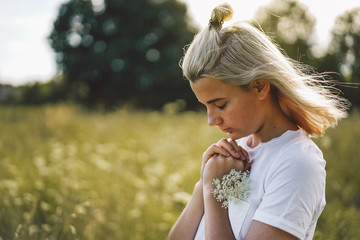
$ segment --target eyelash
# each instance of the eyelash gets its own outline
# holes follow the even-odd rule
[[[224,104],[220,106],[217,106],[218,109],[223,110],[224,110],[227,104],[227,103]]]

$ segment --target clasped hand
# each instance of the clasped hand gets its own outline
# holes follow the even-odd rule
[[[215,177],[221,179],[223,175],[229,173],[231,169],[240,170],[244,171],[249,170],[251,165],[249,159],[248,153],[241,147],[237,145],[235,140],[222,139],[215,144],[212,144],[204,153],[202,158],[201,173],[200,181],[201,181],[204,187],[212,188],[212,181]]]

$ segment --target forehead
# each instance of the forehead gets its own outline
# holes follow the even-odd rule
[[[225,83],[217,79],[213,78],[202,78],[190,83],[192,89],[196,96],[200,102],[205,103],[215,98],[225,98],[230,96],[234,94],[234,91],[241,88],[235,85]]]

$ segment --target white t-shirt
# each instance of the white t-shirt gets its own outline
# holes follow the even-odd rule
[[[252,148],[247,146],[248,137],[237,140],[237,143],[245,149],[249,154],[252,164],[250,174],[252,180],[251,193],[249,198],[237,205],[230,205],[228,209],[229,217],[234,235],[237,240],[244,239],[248,231],[252,221],[256,220],[283,230],[295,236],[299,239],[309,240],[313,238],[317,220],[325,206],[325,180],[326,176],[325,167],[325,161],[320,150],[315,144],[306,134],[302,129],[295,131],[288,131],[276,138]],[[200,240],[205,239],[204,219],[202,219],[194,240]]]

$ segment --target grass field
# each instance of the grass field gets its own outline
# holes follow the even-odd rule
[[[188,200],[194,184],[198,180],[201,154],[210,144],[225,136],[214,128],[207,127],[206,114],[190,112],[176,114],[171,111],[171,105],[165,112],[147,112],[120,110],[110,113],[89,113],[75,106],[59,105],[39,107],[0,107],[0,240],[17,239],[35,240],[76,239],[153,240],[166,239],[168,232]],[[360,114],[354,113],[335,129],[330,129],[324,137],[315,140],[322,150],[327,161],[327,206],[319,221],[314,239],[335,240],[358,239],[360,235],[360,173]]]

